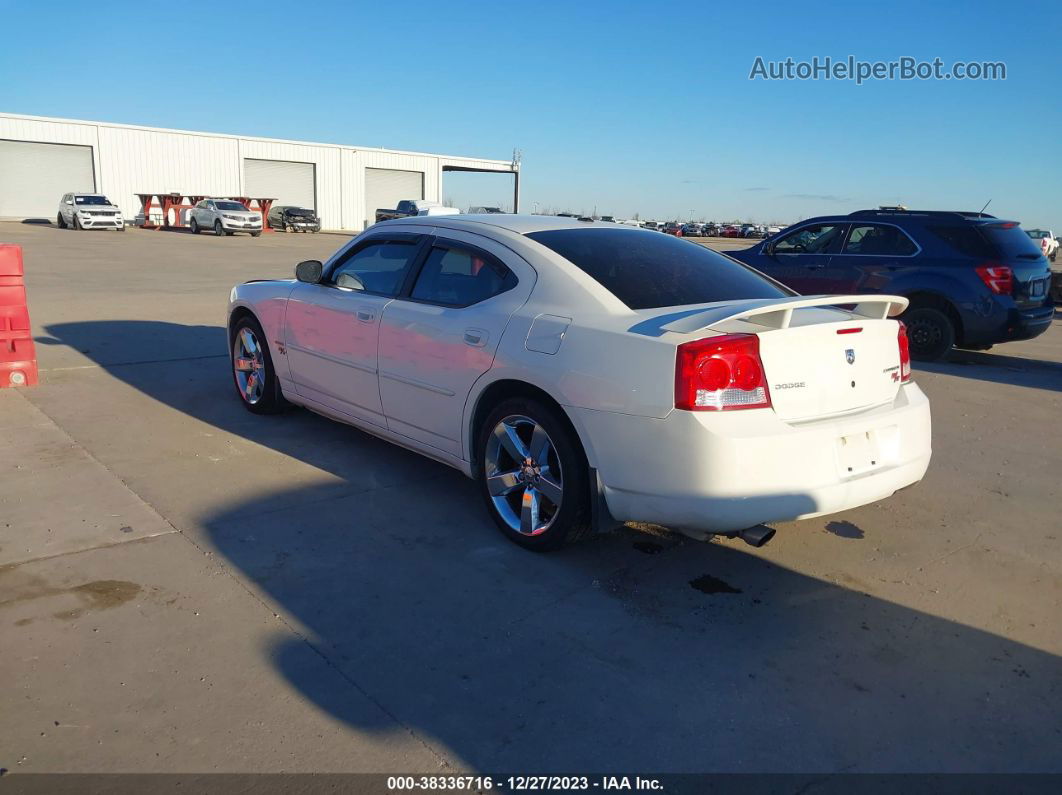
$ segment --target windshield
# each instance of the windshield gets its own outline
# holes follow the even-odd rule
[[[244,211],[247,209],[241,204],[234,201],[215,201],[214,203],[216,208],[220,210],[231,211]]]
[[[97,195],[90,196],[75,196],[74,199],[76,205],[110,205],[109,201],[105,196]]]
[[[785,297],[793,293],[752,269],[700,245],[676,238],[634,229],[595,227],[531,232],[527,236],[565,258],[592,277],[631,309],[646,309],[744,299]]]
[[[1026,230],[1026,234],[1032,239],[1038,241],[1045,237],[1049,236],[1044,230],[1034,229],[1029,229],[1031,230]]]

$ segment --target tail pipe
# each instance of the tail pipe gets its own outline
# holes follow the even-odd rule
[[[761,524],[753,527],[738,531],[737,536],[746,543],[755,548],[760,548],[767,544],[775,535],[775,529]]]

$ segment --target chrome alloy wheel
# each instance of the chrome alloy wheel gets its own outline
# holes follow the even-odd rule
[[[243,398],[249,405],[255,405],[262,399],[266,376],[264,355],[259,341],[251,329],[245,326],[236,335],[233,348],[233,366],[236,382]]]
[[[495,508],[505,523],[515,532],[528,536],[540,535],[550,528],[559,513],[563,498],[563,475],[556,448],[543,427],[531,418],[520,415],[511,415],[503,418],[495,427],[488,438],[485,451],[484,472],[487,487]]]

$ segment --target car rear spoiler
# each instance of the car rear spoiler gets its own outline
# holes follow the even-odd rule
[[[858,316],[874,319],[883,319],[898,315],[906,309],[909,303],[907,298],[894,295],[865,295],[814,296],[802,296],[791,298],[754,300],[715,306],[696,311],[662,326],[661,330],[682,333],[688,333],[715,326],[725,321],[744,319],[774,329],[789,328],[795,308],[830,307],[838,308]]]

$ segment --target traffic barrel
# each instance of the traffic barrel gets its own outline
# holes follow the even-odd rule
[[[38,383],[38,369],[34,344],[31,334],[24,279],[22,249],[18,245],[0,244],[0,388],[19,386],[32,386]]]

